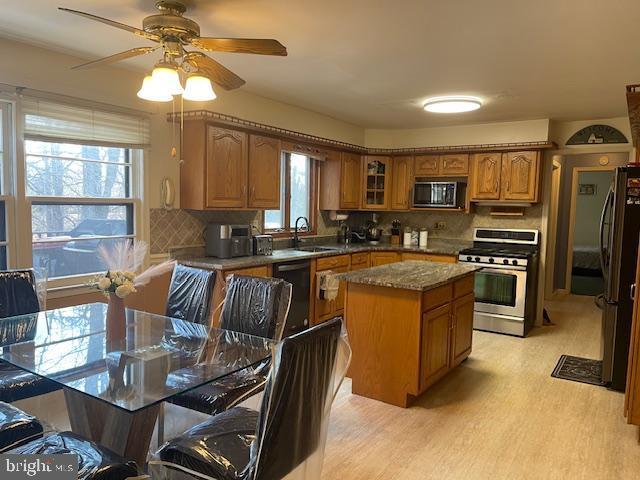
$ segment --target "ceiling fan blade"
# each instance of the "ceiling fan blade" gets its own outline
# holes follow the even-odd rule
[[[59,7],[59,10],[77,15],[115,27],[121,29],[150,40],[156,41],[160,41],[161,38],[159,36],[131,26],[118,22],[101,17],[91,14],[67,8]]]
[[[287,49],[279,41],[271,39],[246,39],[224,38],[197,37],[191,40],[191,44],[196,47],[205,50],[212,51],[236,53],[243,53],[267,55],[287,56]]]
[[[190,52],[185,54],[184,60],[191,65],[196,67],[198,71],[215,83],[219,85],[226,90],[232,90],[243,86],[246,82],[241,78],[216,61],[201,52]]]
[[[112,63],[133,57],[150,53],[154,51],[160,47],[158,46],[156,47],[138,47],[102,58],[72,67],[72,69],[79,69],[90,68],[101,65]]]

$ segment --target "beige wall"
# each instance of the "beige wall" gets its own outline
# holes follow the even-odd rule
[[[365,146],[372,148],[406,148],[468,145],[547,141],[549,137],[549,119],[536,120],[443,127],[399,130],[383,130],[369,129],[365,131]]]
[[[172,178],[179,189],[179,164],[169,155],[174,142],[172,126],[166,122],[166,113],[171,111],[171,104],[149,102],[138,99],[136,95],[145,72],[116,67],[106,67],[77,71],[73,71],[69,68],[86,60],[22,43],[0,38],[0,83],[10,84],[147,112],[151,114],[151,147],[147,156],[147,190],[145,194],[151,208],[160,206],[160,180],[166,176]],[[364,144],[364,129],[314,112],[254,95],[244,89],[228,92],[218,90],[218,100],[204,104],[187,102],[186,109],[206,108],[245,119],[268,124],[305,133],[356,144]],[[179,140],[176,133],[175,144]]]

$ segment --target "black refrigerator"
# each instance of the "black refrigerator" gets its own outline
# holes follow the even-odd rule
[[[603,309],[602,325],[603,381],[613,390],[625,391],[633,309],[632,286],[635,280],[636,261],[640,231],[640,167],[617,167],[615,179],[602,212],[600,230],[600,240],[601,260],[605,289],[598,305]]]

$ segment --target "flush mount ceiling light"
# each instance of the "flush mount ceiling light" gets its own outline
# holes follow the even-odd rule
[[[482,102],[478,97],[462,96],[451,96],[449,97],[434,97],[426,100],[423,107],[426,111],[434,113],[459,113],[473,111],[478,109],[482,106]]]

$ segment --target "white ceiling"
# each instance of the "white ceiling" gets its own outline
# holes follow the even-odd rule
[[[408,128],[543,118],[569,120],[626,116],[625,84],[640,82],[640,3],[636,0],[599,1],[591,0],[395,0],[191,0],[186,15],[200,23],[203,36],[276,38],[288,47],[289,57],[269,57],[224,53],[212,55],[247,81],[246,90],[274,99],[311,109],[367,128]],[[95,58],[149,43],[128,33],[56,10],[57,5],[77,9],[139,27],[144,16],[154,13],[154,0],[115,0],[103,1],[57,0],[21,0],[3,6],[0,21],[0,34],[90,58]],[[487,103],[477,112],[448,116],[425,113],[419,106],[426,97],[447,94],[478,95]],[[127,62],[130,67],[149,70],[156,58],[148,57]]]

